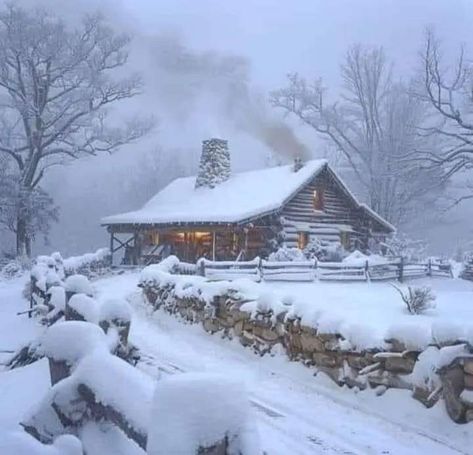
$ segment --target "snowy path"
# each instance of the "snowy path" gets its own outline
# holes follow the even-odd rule
[[[371,391],[359,393],[338,388],[323,377],[313,378],[313,371],[299,364],[288,361],[282,356],[260,358],[234,341],[220,339],[219,335],[210,336],[198,326],[185,324],[162,312],[150,315],[145,306],[137,305],[131,336],[132,340],[148,357],[147,371],[154,376],[173,374],[190,371],[203,371],[223,374],[241,378],[246,384],[254,410],[263,446],[269,455],[305,454],[381,454],[406,455],[423,453],[448,455],[472,453],[473,435],[470,426],[458,426],[448,421],[441,403],[434,409],[428,410],[408,397],[405,391],[389,391],[382,397],[375,397]],[[120,296],[126,297],[133,291],[137,281],[135,273],[103,280],[95,284],[102,297]]]

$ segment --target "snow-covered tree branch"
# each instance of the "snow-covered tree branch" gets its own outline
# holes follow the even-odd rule
[[[422,72],[416,92],[417,96],[431,107],[431,118],[427,127],[422,128],[421,133],[424,138],[435,137],[443,146],[435,150],[426,149],[422,151],[421,158],[433,167],[444,167],[446,178],[473,169],[473,124],[471,115],[473,111],[473,74],[471,64],[465,54],[465,49],[461,46],[456,62],[452,64],[446,63],[442,57],[441,46],[433,31],[429,29],[426,34],[425,44],[421,57],[421,66]],[[471,185],[466,195],[458,197],[453,205],[470,198]]]
[[[327,102],[327,94],[320,78],[310,82],[296,74],[289,75],[288,87],[273,92],[271,99],[273,105],[296,117],[329,141],[347,162],[364,190],[366,199],[372,208],[393,223],[402,225],[420,202],[442,183],[440,168],[433,169],[405,158],[418,150],[420,141],[429,142],[429,147],[435,150],[433,142],[419,136],[417,128],[424,123],[423,102],[415,97],[404,83],[393,81],[390,67],[382,49],[370,49],[355,45],[347,53],[341,68],[343,88],[339,101]]]
[[[18,178],[16,199],[31,200],[34,194],[43,194],[40,185],[47,169],[87,155],[94,155],[100,152],[112,152],[120,146],[139,139],[152,127],[152,120],[131,119],[121,128],[108,123],[107,108],[122,100],[133,97],[140,92],[141,80],[137,75],[115,77],[127,61],[128,36],[116,33],[104,23],[103,18],[98,15],[85,17],[80,27],[74,30],[67,27],[60,19],[43,10],[28,11],[9,5],[0,14],[0,154],[7,157],[14,167],[12,175]],[[17,254],[30,254],[33,224],[28,211],[16,210],[17,217],[12,228],[17,237]]]

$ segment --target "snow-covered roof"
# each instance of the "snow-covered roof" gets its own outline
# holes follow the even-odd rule
[[[201,187],[195,190],[195,183],[196,177],[179,178],[173,181],[150,200],[139,210],[106,217],[101,220],[102,224],[156,224],[179,223],[236,223],[277,210],[300,189],[303,185],[307,183],[327,165],[326,160],[313,160],[308,162],[297,172],[293,172],[293,165],[281,166],[232,174],[229,180],[221,183],[214,188]]]
[[[341,188],[356,206],[390,230],[395,231],[394,227],[364,204],[360,203],[339,176],[329,167],[325,159],[307,161],[301,169],[294,173],[293,164],[232,174],[230,178],[213,188],[203,187],[195,188],[195,177],[178,178],[168,185],[138,210],[106,217],[101,220],[102,225],[125,224],[177,224],[196,223],[200,224],[211,223],[239,223],[277,211],[301,189],[324,169],[328,168]]]

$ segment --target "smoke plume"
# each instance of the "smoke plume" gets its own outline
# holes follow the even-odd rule
[[[149,53],[146,58],[152,64],[152,71],[148,73],[153,78],[147,77],[148,87],[155,93],[158,106],[179,121],[184,121],[191,115],[201,111],[203,116],[215,116],[219,122],[223,121],[237,130],[245,133],[260,141],[280,156],[308,158],[309,154],[308,148],[297,138],[292,128],[272,113],[266,103],[265,96],[251,87],[250,62],[241,56],[227,55],[211,51],[201,52],[189,49],[177,35],[163,34],[150,38],[142,38],[150,43],[146,47]]]

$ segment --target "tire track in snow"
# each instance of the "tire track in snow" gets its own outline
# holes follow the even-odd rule
[[[473,455],[469,452],[466,452],[459,448],[453,445],[447,440],[437,437],[431,433],[428,433],[416,427],[394,420],[388,419],[390,418],[380,413],[355,404],[334,395],[322,387],[300,380],[278,370],[277,375],[282,378],[307,390],[314,394],[321,396],[330,401],[335,403],[340,406],[360,413],[379,421],[379,420],[392,427],[397,427],[405,433],[414,434],[421,437],[443,446],[458,454],[465,455]]]

